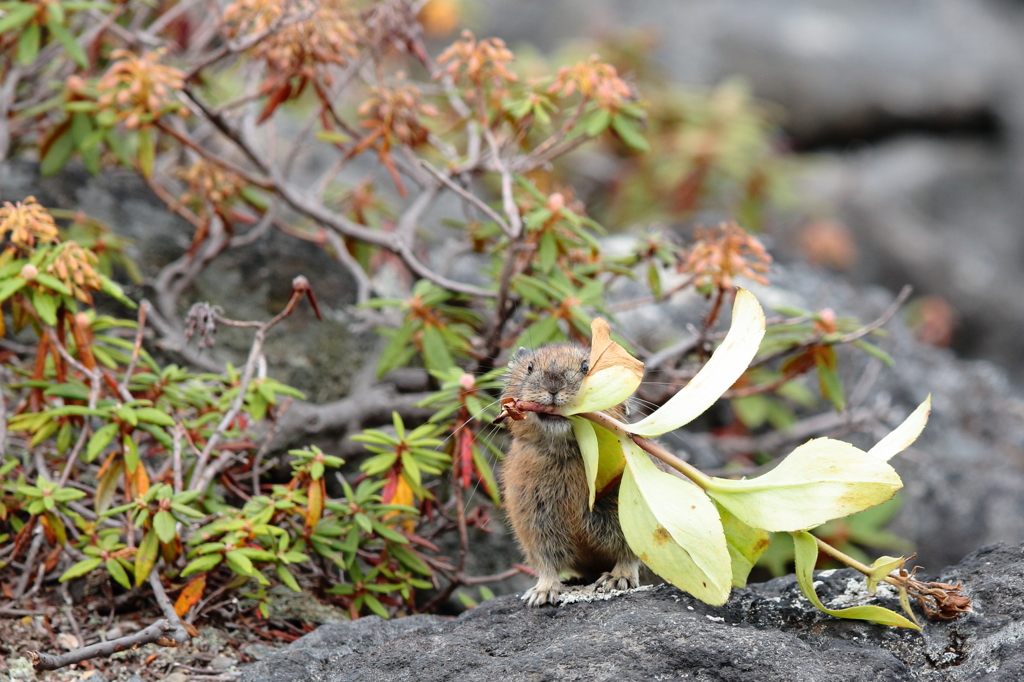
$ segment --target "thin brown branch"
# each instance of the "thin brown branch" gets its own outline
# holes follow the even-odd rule
[[[474,585],[501,581],[526,572],[523,566],[519,565],[513,565],[513,567],[501,573],[485,576],[467,576],[462,578],[462,583],[466,585]]]
[[[522,231],[522,220],[517,206],[514,199],[512,171],[510,165],[502,159],[500,149],[493,133],[489,128],[484,128],[484,135],[492,154],[493,160],[500,172],[503,204],[503,209],[507,217],[510,230],[509,234],[514,240]]]
[[[322,230],[324,237],[331,246],[334,252],[335,258],[352,276],[356,284],[356,305],[361,305],[370,299],[373,290],[371,280],[362,267],[349,251],[347,246],[338,234],[332,230]]]
[[[118,652],[153,643],[163,646],[178,646],[169,636],[176,628],[166,619],[161,618],[146,628],[134,634],[80,648],[61,655],[51,655],[32,651],[28,652],[36,671],[45,671],[54,670],[97,657],[108,657]]]
[[[149,584],[153,590],[156,600],[168,622],[172,625],[173,632],[171,638],[178,646],[188,642],[191,636],[182,622],[169,598],[164,590],[158,570],[151,570],[148,579]]]
[[[854,331],[830,341],[832,345],[844,344],[860,339],[881,327],[891,319],[914,290],[910,285],[906,285],[890,306],[885,310],[881,316],[872,322]],[[819,332],[803,343],[790,347],[756,360],[750,365],[751,369],[763,366],[788,355],[793,353],[797,353],[824,342],[824,335]]]
[[[512,228],[507,221],[503,218],[492,208],[479,198],[456,183],[446,174],[442,172],[425,160],[420,160],[420,165],[442,182],[447,187],[495,221],[506,235],[513,238],[513,232]]]
[[[23,566],[23,570],[13,591],[11,596],[13,601],[17,601],[22,598],[28,586],[28,583],[33,573],[36,560],[39,551],[45,538],[42,528],[38,528],[31,544]]]
[[[238,391],[229,408],[209,438],[193,470],[188,490],[204,490],[218,472],[214,467],[207,471],[207,464],[212,453],[228,428],[237,416],[243,405],[259,359],[262,353],[262,346],[267,332],[280,321],[292,313],[300,300],[308,295],[309,283],[303,276],[297,276],[293,282],[292,294],[284,309],[268,322],[259,325],[245,366],[238,387]]]
[[[183,488],[182,457],[182,440],[184,428],[181,424],[176,422],[172,434],[172,462],[173,486],[175,494],[182,492]]]
[[[260,447],[253,458],[251,468],[253,495],[260,495],[260,476],[262,472],[260,471],[263,459],[268,451],[277,431],[280,420],[288,411],[292,404],[294,399],[292,397],[288,397],[277,412],[269,430]]]
[[[126,393],[131,400],[129,388],[130,381],[138,361],[144,336],[146,319],[146,315],[150,305],[147,300],[142,300],[139,305],[136,336],[133,347],[132,356],[128,366],[125,371],[124,377],[118,388],[123,397]]]
[[[240,40],[230,41],[203,58],[189,70],[185,77],[185,81],[190,81],[197,76],[200,71],[228,55],[245,51],[254,47],[260,42],[282,29],[310,18],[316,10],[315,5],[302,9],[298,13],[290,15],[282,14],[263,30],[246,37]]]

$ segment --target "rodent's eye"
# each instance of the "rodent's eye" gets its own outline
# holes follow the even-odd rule
[[[527,371],[528,375],[529,374],[533,372],[534,368],[534,364],[535,363],[531,362],[528,364]]]
[[[582,372],[585,376],[589,371],[589,367],[590,369],[589,363],[586,359],[582,362],[581,369]]]

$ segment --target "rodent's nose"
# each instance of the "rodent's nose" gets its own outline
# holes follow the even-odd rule
[[[560,377],[547,375],[544,378],[541,383],[542,388],[546,390],[553,396],[554,396],[565,387],[566,383],[564,379]]]

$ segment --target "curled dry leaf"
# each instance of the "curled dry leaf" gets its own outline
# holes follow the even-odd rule
[[[592,338],[588,372],[583,381],[580,389],[574,400],[564,405],[560,411],[564,415],[572,415],[584,412],[599,411],[611,408],[628,399],[640,384],[644,374],[644,365],[611,339],[609,325],[604,319],[596,318],[591,322]]]

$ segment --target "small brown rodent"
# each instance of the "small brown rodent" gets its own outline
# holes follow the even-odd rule
[[[523,596],[530,606],[556,603],[562,586],[559,577],[560,571],[568,571],[594,583],[594,589],[601,591],[638,587],[640,562],[628,546],[618,521],[618,487],[596,501],[593,510],[589,509],[589,493],[584,463],[569,420],[556,415],[529,412],[524,420],[511,422],[512,444],[503,465],[503,487],[508,516],[529,563],[538,571],[538,583]],[[504,396],[550,405],[564,405],[577,394],[588,369],[589,350],[572,344],[556,344],[530,351],[522,350],[510,361]],[[625,405],[606,410],[611,416],[620,419],[625,415]]]

